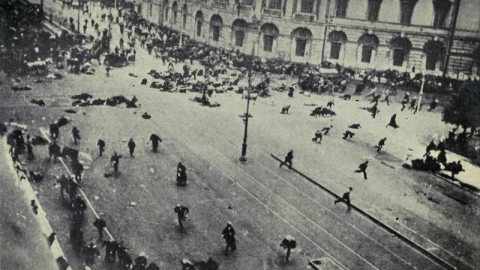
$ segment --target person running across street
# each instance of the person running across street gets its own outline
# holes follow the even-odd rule
[[[379,152],[381,150],[385,143],[386,139],[386,137],[382,139],[381,139],[378,144],[379,145],[374,147],[379,149],[376,151]]]
[[[286,158],[285,156],[284,162],[281,163],[279,167],[280,169],[284,164],[285,166],[288,162],[289,168],[290,170],[292,166],[293,154],[293,150],[292,150],[288,152]]]
[[[334,204],[336,204],[340,202],[343,202],[347,204],[348,210],[349,211],[351,210],[350,193],[354,189],[351,187],[349,187],[349,191],[345,192],[342,196],[342,197],[336,200],[335,200]]]

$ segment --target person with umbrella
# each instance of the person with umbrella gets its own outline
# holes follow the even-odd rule
[[[104,153],[105,145],[106,145],[104,141],[105,140],[99,139],[97,143],[97,145],[99,148],[99,156],[102,156],[103,151]]]
[[[287,235],[282,241],[279,245],[285,249],[287,249],[286,260],[288,262],[291,250],[296,248],[296,241],[291,235]]]

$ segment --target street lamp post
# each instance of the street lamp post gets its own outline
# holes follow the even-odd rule
[[[246,155],[247,149],[247,139],[248,129],[249,111],[250,95],[252,75],[252,65],[250,65],[250,68],[248,74],[248,78],[249,82],[247,98],[247,105],[244,123],[245,123],[244,133],[244,137],[243,139],[241,157],[238,159],[243,162],[247,161]]]
[[[425,76],[422,72],[422,79],[421,86],[419,94],[419,99],[417,103],[417,106],[416,106],[414,114],[419,110],[421,105],[423,94],[424,85],[425,81]]]
[[[184,7],[182,4],[181,11],[181,21],[180,34],[179,47],[182,48],[183,44],[183,32],[184,16]]]
[[[110,14],[108,18],[109,32],[109,38],[111,41],[112,36],[111,29],[111,23],[113,19],[112,12],[112,8],[110,4],[110,8],[109,12]]]
[[[78,3],[77,9],[78,7],[77,20],[77,28],[79,35],[80,33],[80,0],[78,0],[77,4]]]

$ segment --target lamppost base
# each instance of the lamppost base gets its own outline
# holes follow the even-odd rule
[[[247,151],[247,144],[245,143],[246,139],[246,136],[244,139],[244,143],[242,145],[242,150],[241,155],[239,159],[242,163],[243,162],[247,161],[246,155]]]

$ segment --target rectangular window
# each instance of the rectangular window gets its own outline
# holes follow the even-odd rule
[[[215,41],[219,41],[220,33],[220,27],[215,25],[216,26],[212,26],[213,28],[213,40]]]
[[[264,35],[264,51],[271,52],[272,52],[273,48],[273,46],[274,36],[268,35]]]
[[[268,7],[269,9],[280,10],[282,9],[282,0],[269,0],[269,4]]]
[[[365,45],[363,45],[362,48],[362,53],[361,62],[366,63],[370,63],[372,55],[373,49],[374,49],[373,46]]]
[[[197,36],[201,36],[202,32],[202,23],[201,21],[197,21]]]
[[[417,0],[401,0],[400,5],[401,3],[401,12],[400,23],[403,25],[409,25],[411,24],[411,20],[414,8],[415,5]]]
[[[151,3],[149,6],[149,16],[152,16],[152,10],[153,8]]]
[[[240,47],[244,46],[243,45],[244,37],[244,32],[242,31],[237,30],[236,32],[235,30],[235,46]]]
[[[340,54],[341,46],[342,44],[338,42],[333,42],[332,44],[331,42],[331,46],[330,57],[332,59],[338,59],[340,58]]]
[[[305,56],[305,55],[307,40],[301,39],[297,39],[296,42],[296,56],[300,56],[301,57]]]
[[[301,0],[301,7],[300,11],[301,13],[305,13],[310,14],[314,12],[314,6],[315,0]]]
[[[372,21],[377,21],[378,19],[379,12],[382,1],[383,0],[368,0],[368,7],[367,16],[367,20]]]
[[[243,6],[253,6],[254,4],[254,0],[242,0],[241,3]]]
[[[405,50],[401,49],[394,49],[393,52],[393,65],[396,66],[403,66],[403,64],[405,56]]]
[[[346,13],[348,2],[348,0],[337,0],[336,3],[336,17],[340,18],[344,18],[346,17]]]
[[[427,54],[426,59],[426,69],[434,71],[436,67],[436,64],[438,60],[438,55],[434,53],[429,53],[431,54]]]
[[[175,11],[177,10],[173,11],[173,23],[176,24],[177,22],[177,11]]]

